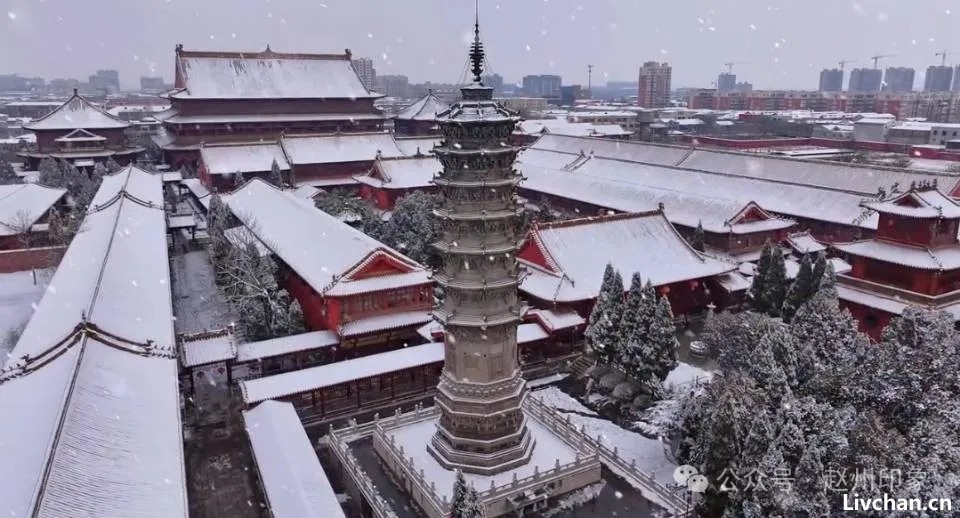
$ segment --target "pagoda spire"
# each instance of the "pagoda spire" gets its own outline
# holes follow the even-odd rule
[[[469,56],[471,63],[471,71],[474,77],[473,82],[482,86],[483,63],[485,55],[483,47],[479,34],[479,9],[478,4],[479,0],[476,1],[474,40],[471,46],[471,50]]]

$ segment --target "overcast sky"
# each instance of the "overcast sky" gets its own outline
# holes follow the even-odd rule
[[[959,53],[948,60],[960,63],[960,0],[804,0],[480,0],[481,28],[492,69],[514,83],[527,73],[554,73],[563,76],[564,84],[587,83],[586,64],[594,64],[594,82],[636,79],[638,65],[647,60],[669,61],[673,67],[673,86],[710,86],[727,61],[748,63],[734,67],[739,79],[751,81],[758,88],[816,88],[819,70],[843,58],[861,60],[853,66],[872,66],[867,58],[875,54],[896,54],[882,63],[916,67],[919,81],[927,65],[940,62],[934,53],[946,49]],[[405,74],[413,81],[455,82],[461,77],[473,18],[473,0],[133,0],[0,0],[0,73],[84,79],[97,68],[117,68],[124,88],[138,85],[140,75],[160,75],[171,81],[175,43],[181,42],[189,49],[261,50],[269,43],[275,51],[310,52],[352,49],[354,56],[373,57],[378,74]]]

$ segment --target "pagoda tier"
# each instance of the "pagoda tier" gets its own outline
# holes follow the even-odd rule
[[[480,474],[495,474],[528,462],[534,447],[521,407],[527,389],[518,364],[517,327],[525,309],[518,297],[519,269],[516,254],[522,242],[518,217],[521,211],[516,198],[516,186],[522,177],[512,168],[519,148],[508,144],[518,118],[492,101],[493,90],[480,84],[478,58],[482,60],[482,48],[477,36],[472,51],[476,77],[473,84],[462,89],[464,99],[436,118],[444,140],[433,150],[444,169],[435,181],[442,201],[435,214],[441,222],[443,236],[435,245],[443,256],[443,264],[433,276],[444,293],[433,317],[444,326],[445,362],[435,401],[442,412],[428,450],[445,468]]]

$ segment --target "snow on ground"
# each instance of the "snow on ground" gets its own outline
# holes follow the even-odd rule
[[[596,413],[583,405],[578,401],[555,386],[550,386],[543,389],[531,392],[531,396],[536,398],[548,406],[562,412],[574,412],[594,416],[598,415]]]
[[[612,450],[615,446],[618,450],[618,455],[628,463],[635,459],[637,469],[645,473],[652,473],[656,480],[666,485],[672,484],[673,478],[673,472],[676,466],[667,456],[665,450],[668,446],[656,439],[649,439],[638,433],[626,430],[607,420],[600,418],[585,416],[569,413],[571,420],[577,427],[584,426],[591,437],[596,438],[599,434],[603,445]]]
[[[584,426],[588,434],[595,439],[600,434],[602,443],[611,450],[617,446],[619,456],[628,463],[634,459],[638,469],[646,473],[653,472],[657,480],[665,484],[672,483],[672,475],[676,465],[667,458],[665,451],[666,445],[655,439],[649,439],[638,433],[626,430],[607,420],[596,416],[596,413],[583,406],[579,401],[553,386],[530,393],[533,397],[544,398],[546,404],[569,416],[573,424],[578,428]]]
[[[0,368],[6,363],[8,353],[14,347],[17,338],[32,315],[46,288],[55,270],[55,268],[36,270],[36,284],[33,271],[28,271],[0,274]]]
[[[678,362],[678,364],[667,376],[663,384],[665,386],[672,386],[692,384],[695,382],[703,382],[708,381],[712,378],[713,373],[698,367],[682,362]]]
[[[206,250],[196,250],[173,256],[171,264],[173,280],[175,327],[176,333],[190,333],[221,328],[237,320],[230,307],[215,284],[213,267]]]

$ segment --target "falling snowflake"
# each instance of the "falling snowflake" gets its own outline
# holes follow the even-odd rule
[[[7,15],[9,19],[14,21],[17,19],[17,15],[16,13],[12,11],[8,11]]]

